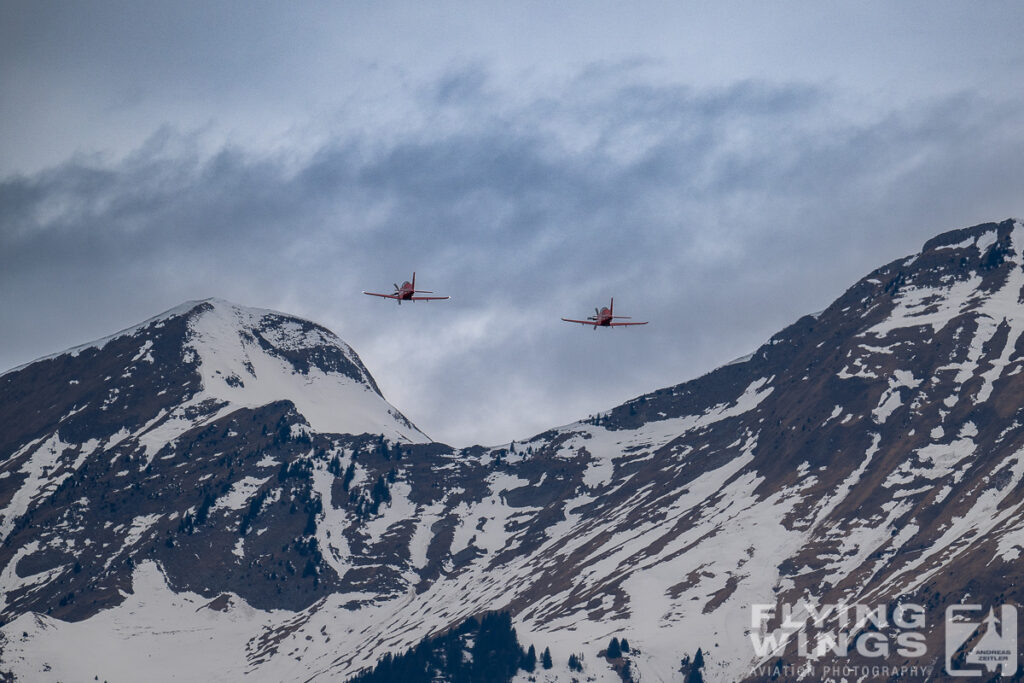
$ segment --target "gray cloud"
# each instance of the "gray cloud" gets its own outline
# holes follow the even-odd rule
[[[126,326],[187,299],[216,296],[305,315],[329,325],[358,350],[390,399],[432,436],[459,444],[506,441],[607,408],[640,392],[683,381],[746,352],[802,313],[822,308],[868,270],[916,249],[938,231],[1021,213],[1018,179],[1024,176],[1024,138],[1018,101],[991,101],[969,93],[849,115],[835,89],[747,80],[723,87],[699,88],[643,78],[641,65],[629,62],[582,68],[556,91],[511,89],[479,64],[418,84],[416,124],[367,137],[333,122],[304,150],[208,144],[201,134],[164,126],[124,157],[79,156],[54,167],[0,180],[0,365],[8,367]],[[397,308],[358,294],[408,278],[415,269],[422,285],[455,296],[451,302]],[[584,315],[613,296],[620,312],[652,321],[646,329],[593,332],[561,323],[558,317]]]

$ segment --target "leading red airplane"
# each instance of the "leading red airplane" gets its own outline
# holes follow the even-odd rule
[[[576,320],[561,318],[564,321],[586,325],[592,325],[595,330],[599,327],[610,327],[649,324],[646,322],[613,322],[613,320],[620,319],[630,319],[626,316],[614,316],[613,312],[614,300],[612,297],[610,306],[599,310],[595,307],[595,316],[591,316],[586,320]]]
[[[448,296],[414,296],[419,293],[432,294],[433,292],[415,289],[415,271],[412,277],[412,282],[405,281],[400,288],[397,284],[394,284],[395,290],[394,294],[389,294],[375,293],[363,291],[364,294],[397,300],[400,306],[403,300],[408,301],[435,300],[445,300],[451,298]]]

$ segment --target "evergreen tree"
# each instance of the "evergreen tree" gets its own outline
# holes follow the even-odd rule
[[[473,646],[472,659],[471,680],[475,682],[508,681],[514,676],[524,655],[512,626],[511,615],[506,612],[486,614],[481,621],[479,631]]]
[[[620,643],[617,637],[613,637],[610,642],[605,656],[610,659],[616,659],[622,657],[622,652]]]
[[[208,493],[204,496],[203,500],[196,513],[195,520],[197,524],[204,524],[207,520],[209,511],[214,504],[216,499],[212,494]]]
[[[465,670],[465,659],[463,654],[464,648],[462,639],[449,637],[444,644],[443,653],[443,660],[444,668],[453,680],[458,678],[464,681],[469,673]]]
[[[352,459],[345,470],[342,484],[343,486],[343,490],[348,491],[351,483],[354,477],[355,456],[353,455]]]
[[[534,645],[531,644],[526,654],[523,658],[520,668],[531,673],[535,671],[537,662],[537,658]]]
[[[685,683],[703,683],[703,679],[702,670],[704,666],[704,660],[702,650],[698,648],[685,679]]]
[[[546,647],[542,656],[542,665],[544,669],[549,670],[553,667],[552,659],[549,647]]]
[[[620,642],[620,648],[623,653],[629,653],[630,649],[628,642],[624,637]]]
[[[371,514],[377,514],[381,503],[391,503],[391,497],[388,485],[384,476],[380,475],[372,490],[371,495],[372,502],[370,506],[370,510]]]
[[[572,672],[573,671],[581,672],[583,669],[581,660],[581,656],[577,655],[574,653],[570,655],[568,662],[569,668]]]
[[[453,683],[508,683],[516,674],[526,655],[519,644],[508,613],[493,613],[483,617],[481,622],[472,617],[444,635],[421,641],[416,647],[397,655],[388,654],[381,658],[374,669],[361,673],[350,679],[350,683],[430,683],[436,680],[444,680]],[[471,652],[466,653],[466,646],[470,640],[473,644]]]

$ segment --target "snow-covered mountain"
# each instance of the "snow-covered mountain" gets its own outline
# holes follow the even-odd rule
[[[989,605],[1024,602],[1017,578],[1024,567],[1024,224],[1010,220],[947,233],[863,278],[821,314],[801,318],[742,361],[503,448],[454,449],[428,440],[384,400],[354,352],[324,328],[288,316],[211,301],[188,304],[108,339],[0,375],[0,458],[2,667],[28,680],[197,678],[205,680],[342,680],[379,659],[488,610],[510,610],[521,641],[551,648],[555,668],[533,674],[539,680],[621,680],[599,653],[613,636],[629,637],[633,674],[644,681],[681,680],[680,659],[703,651],[705,681],[766,680],[759,664],[899,663],[933,667],[923,678],[942,678],[944,610],[964,600]],[[777,652],[756,653],[750,635],[767,636],[778,620],[759,627],[752,605],[826,604],[922,605],[917,654],[803,656],[792,641]],[[856,618],[845,627],[855,642],[873,629]],[[572,653],[585,654],[582,675],[566,668]],[[785,668],[775,680],[797,677]]]

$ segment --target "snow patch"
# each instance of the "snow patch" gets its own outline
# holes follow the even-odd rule
[[[201,399],[213,399],[238,407],[259,407],[279,400],[290,400],[315,431],[323,433],[380,434],[391,440],[417,443],[430,442],[429,438],[397,416],[397,412],[365,381],[358,381],[337,372],[325,372],[314,365],[305,373],[297,372],[290,362],[265,350],[245,330],[260,328],[262,319],[273,312],[244,308],[213,300],[210,308],[195,315],[189,320],[190,348],[198,359],[203,388]],[[318,328],[304,333],[296,322],[270,327],[264,332],[275,347],[287,350],[307,348],[319,344],[329,344],[339,348],[352,360],[355,353],[339,339]]]
[[[271,477],[260,478],[248,476],[235,482],[229,491],[215,501],[214,505],[210,508],[210,512],[226,509],[231,510],[240,510],[246,507],[256,493]]]

